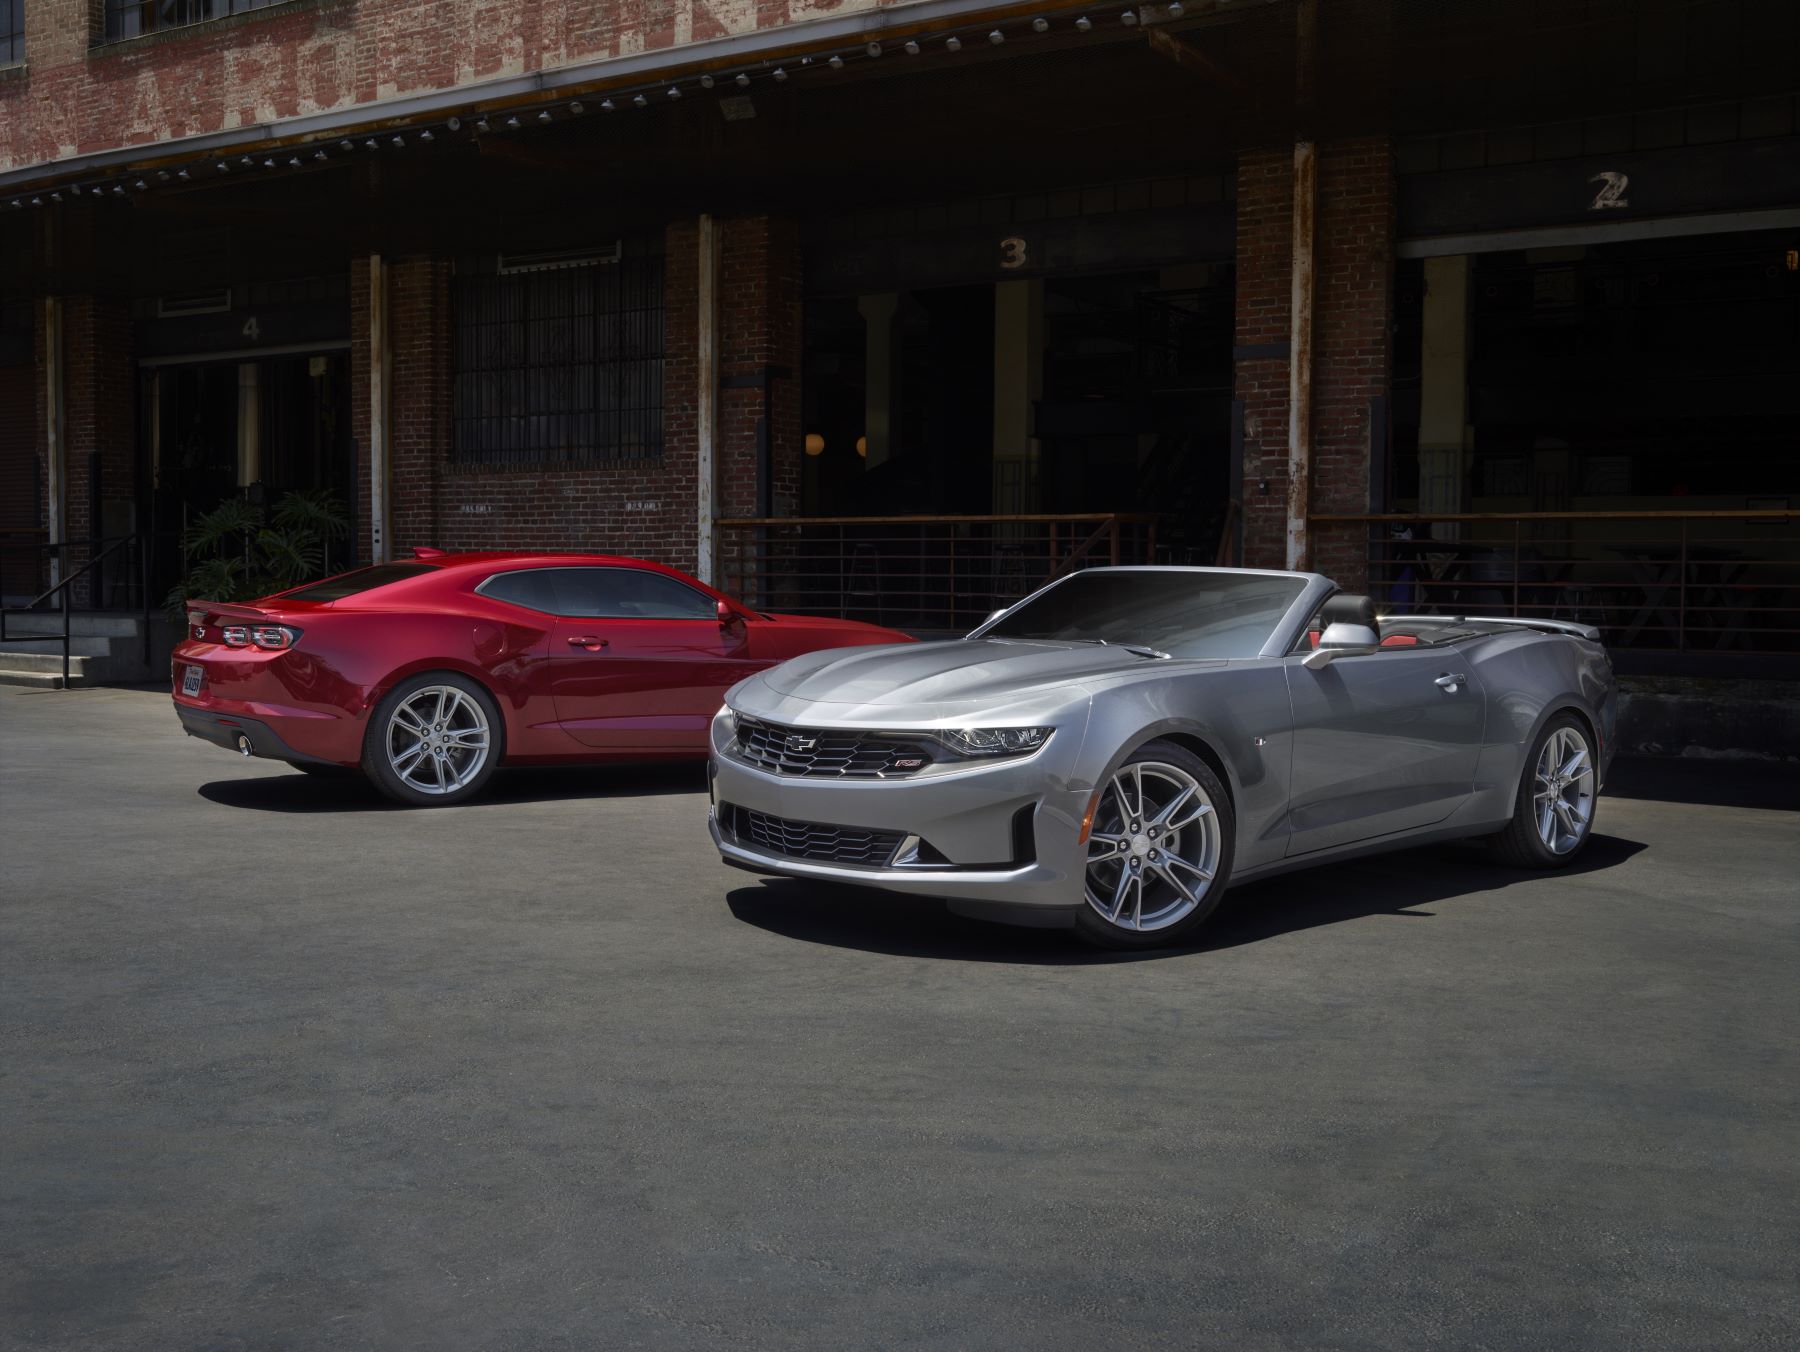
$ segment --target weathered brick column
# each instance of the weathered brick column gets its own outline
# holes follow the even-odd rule
[[[1312,510],[1314,514],[1365,512],[1371,499],[1371,401],[1389,391],[1395,196],[1392,148],[1384,137],[1322,143],[1319,151],[1314,328]],[[1284,566],[1287,474],[1289,275],[1292,228],[1291,146],[1249,151],[1240,157],[1237,186],[1237,248],[1236,393],[1244,411],[1244,562],[1247,566]],[[1364,535],[1355,529],[1313,532],[1311,566],[1353,591],[1367,586]]]

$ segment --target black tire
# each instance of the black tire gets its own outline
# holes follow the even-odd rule
[[[379,702],[369,718],[365,734],[361,769],[371,783],[388,798],[408,806],[431,807],[449,806],[468,801],[481,791],[504,756],[505,729],[497,706],[487,690],[472,679],[449,671],[419,674],[399,683]],[[485,722],[484,755],[471,768],[455,759],[466,747],[462,741],[452,745],[447,735],[442,746],[451,787],[434,791],[418,787],[400,772],[413,772],[412,764],[397,768],[392,750],[396,743],[395,712],[422,694],[428,703],[435,703],[435,691],[460,692],[463,702],[445,698],[453,710],[444,733],[458,737],[466,736],[476,721],[476,711]],[[423,760],[414,764],[429,765],[438,752],[434,750]]]
[[[1231,799],[1215,772],[1197,755],[1176,743],[1158,740],[1146,744],[1128,755],[1103,787],[1088,844],[1089,862],[1081,881],[1083,903],[1075,923],[1076,936],[1094,947],[1117,951],[1139,951],[1189,942],[1215,912],[1229,884],[1234,851],[1235,815]],[[1178,792],[1183,775],[1206,800],[1204,817],[1175,831],[1176,848],[1164,851],[1170,837],[1152,834],[1155,811],[1142,813],[1138,822],[1119,810],[1121,788],[1129,807],[1129,775],[1138,769],[1158,787],[1140,789],[1139,807],[1157,808]],[[1140,926],[1124,923],[1123,905],[1117,906],[1119,921],[1103,913],[1107,888],[1115,899],[1134,885],[1123,880],[1126,869],[1135,869]],[[1170,908],[1167,921],[1143,913],[1145,904],[1166,905]],[[1108,841],[1119,842],[1118,853],[1109,857],[1103,850]],[[1173,880],[1187,879],[1188,898]],[[1202,871],[1210,875],[1196,892],[1196,880]],[[1184,809],[1177,809],[1168,820],[1180,821]]]
[[[1586,723],[1570,712],[1553,716],[1538,733],[1524,762],[1513,816],[1507,827],[1489,839],[1495,855],[1501,862],[1518,868],[1549,869],[1565,867],[1582,852],[1591,836],[1598,805],[1598,776],[1594,756],[1594,739]],[[1559,743],[1555,770],[1547,781],[1542,773],[1552,741]],[[1577,745],[1585,758],[1574,774],[1565,778]],[[1553,805],[1552,799],[1562,802],[1561,809]]]

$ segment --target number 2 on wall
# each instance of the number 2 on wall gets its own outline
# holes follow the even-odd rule
[[[1612,208],[1624,208],[1630,205],[1625,195],[1629,182],[1628,175],[1615,171],[1603,171],[1589,179],[1589,183],[1599,183],[1603,185],[1591,202],[1588,209],[1596,211]]]

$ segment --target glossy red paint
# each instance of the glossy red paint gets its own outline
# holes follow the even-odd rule
[[[252,754],[293,761],[358,766],[370,712],[397,682],[425,672],[457,672],[478,682],[491,694],[504,720],[504,764],[705,757],[708,725],[727,688],[756,671],[816,649],[913,641],[897,631],[848,620],[757,613],[676,569],[633,558],[589,554],[439,553],[421,550],[415,574],[333,600],[307,599],[316,584],[246,603],[190,602],[187,638],[173,650],[173,700],[189,731],[229,746],[248,735]],[[624,580],[615,569],[660,575],[688,589],[697,618],[555,614],[478,591],[503,575],[553,569],[606,570],[576,576],[605,590]],[[293,647],[271,651],[225,644],[224,627],[259,622],[299,631]],[[198,695],[184,695],[183,682],[190,665],[203,671]]]

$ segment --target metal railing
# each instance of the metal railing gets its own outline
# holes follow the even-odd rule
[[[966,630],[1057,576],[1086,567],[1150,562],[1155,558],[1157,517],[1139,513],[735,518],[718,521],[720,587],[759,609],[854,618],[910,630]]]
[[[1710,509],[1687,511],[1317,515],[1310,518],[1314,558],[1328,555],[1348,531],[1364,540],[1370,592],[1383,610],[1431,613],[1507,613],[1519,617],[1568,619],[1595,625],[1610,647],[1648,651],[1778,653],[1800,652],[1800,510]]]
[[[136,532],[120,537],[23,544],[8,543],[0,547],[11,553],[30,552],[35,556],[49,555],[59,579],[22,606],[0,606],[0,643],[60,642],[62,646],[62,689],[70,688],[75,584],[98,576],[99,567],[119,554],[135,566],[130,575],[136,579],[126,587],[141,611],[141,633],[146,667],[149,663],[151,647],[150,628],[149,548],[141,547],[142,537]],[[9,632],[9,616],[58,614],[62,627],[56,632],[22,634]],[[87,549],[87,560],[70,572],[69,553],[76,549]],[[55,609],[45,608],[45,602],[56,600]],[[45,560],[37,558],[39,569]]]

